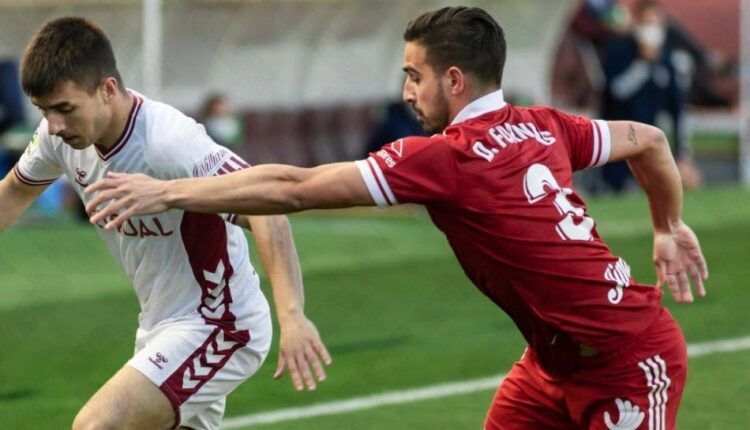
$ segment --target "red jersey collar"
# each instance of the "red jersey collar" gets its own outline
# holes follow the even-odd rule
[[[456,116],[451,123],[451,126],[479,116],[492,111],[498,110],[504,107],[506,103],[504,100],[502,88],[498,90],[485,95],[473,101],[463,108]]]

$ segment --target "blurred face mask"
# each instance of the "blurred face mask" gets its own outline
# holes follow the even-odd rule
[[[635,32],[635,36],[639,43],[655,47],[661,47],[664,42],[666,34],[664,27],[658,25],[651,24],[647,25],[641,25],[636,27]]]
[[[230,146],[236,143],[241,139],[242,129],[239,120],[232,116],[229,115],[225,116],[216,117],[206,120],[205,125],[208,135],[219,143],[226,146]]]

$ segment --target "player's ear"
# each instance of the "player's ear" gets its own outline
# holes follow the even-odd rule
[[[119,91],[119,87],[117,79],[113,77],[107,77],[102,80],[100,86],[100,90],[104,99],[105,103],[110,103],[114,100],[117,95]]]
[[[455,96],[460,94],[464,91],[466,82],[465,81],[465,76],[462,71],[458,67],[452,66],[446,70],[446,77],[448,81],[450,89],[450,94]]]

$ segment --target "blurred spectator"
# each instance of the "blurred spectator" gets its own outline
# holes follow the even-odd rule
[[[619,4],[617,0],[586,0],[581,3],[577,10],[573,13],[570,25],[563,37],[557,52],[552,75],[552,93],[555,104],[580,109],[589,109],[598,105],[600,94],[604,85],[604,76],[602,70],[603,57],[607,46],[610,41],[623,35],[629,25],[629,14],[627,8]]]
[[[599,50],[603,51],[611,40],[622,35],[628,29],[630,16],[627,9],[619,4],[617,0],[585,0],[572,19],[571,27],[574,33],[579,36],[587,39]]]
[[[684,128],[683,113],[689,81],[685,79],[688,70],[680,69],[678,49],[691,44],[695,55],[703,55],[701,50],[675,25],[670,26],[665,13],[656,0],[638,0],[633,7],[633,27],[628,34],[609,43],[604,59],[604,69],[606,81],[602,102],[602,118],[609,120],[632,120],[655,125],[659,114],[665,111],[672,119],[673,151],[686,187],[700,186],[701,176],[693,164],[691,150]],[[610,163],[603,168],[603,178],[614,191],[622,191],[632,177],[626,163]]]
[[[22,146],[18,147],[17,142],[18,129],[25,126],[26,118],[23,102],[23,96],[20,84],[18,65],[15,60],[0,61],[0,174],[5,175],[19,157],[30,137],[25,134],[21,137]]]
[[[211,94],[204,102],[201,112],[201,121],[205,126],[207,133],[215,142],[228,148],[237,149],[243,142],[245,133],[242,121],[235,114],[231,104],[223,94]]]
[[[400,100],[391,102],[387,105],[385,114],[383,120],[376,125],[366,144],[364,157],[371,152],[379,150],[382,146],[386,144],[407,136],[416,136],[425,134],[424,130],[411,109],[404,103]]]

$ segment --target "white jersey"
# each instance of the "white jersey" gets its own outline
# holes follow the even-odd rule
[[[240,228],[232,224],[234,215],[225,216],[193,213],[180,210],[171,210],[162,214],[134,217],[115,231],[105,230],[102,222],[96,229],[111,253],[120,264],[133,285],[141,306],[139,325],[147,331],[163,320],[200,316],[206,323],[229,327],[259,306],[268,306],[260,290],[258,276],[250,263],[247,240]],[[211,140],[203,127],[171,106],[150,100],[132,91],[134,101],[126,126],[117,142],[106,153],[94,145],[82,150],[76,150],[65,144],[60,137],[49,135],[46,119],[41,122],[31,143],[13,171],[22,182],[31,185],[47,185],[64,174],[85,204],[91,197],[83,194],[85,186],[103,178],[107,172],[143,173],[159,179],[169,179],[217,175],[248,167],[239,157]]]

